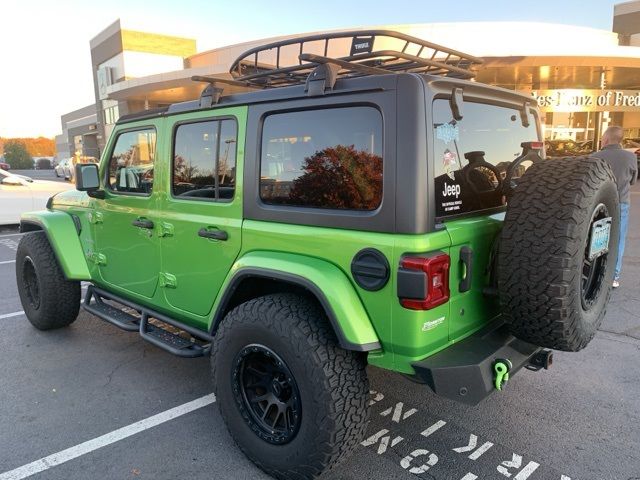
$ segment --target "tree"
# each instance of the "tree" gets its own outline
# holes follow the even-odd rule
[[[34,138],[26,137],[4,138],[0,137],[0,152],[2,152],[4,144],[12,140],[20,141],[26,148],[28,153],[33,157],[54,156],[56,151],[55,141],[50,138],[40,137]]]
[[[24,143],[17,140],[8,140],[4,145],[4,154],[5,162],[9,164],[14,169],[29,169],[33,168],[33,162],[32,158],[29,154]]]
[[[373,210],[379,206],[382,198],[382,158],[375,154],[357,150],[352,146],[337,145],[317,152],[311,156],[306,158],[302,168],[305,173],[294,180],[289,195],[289,199],[294,204],[328,208],[367,210]]]

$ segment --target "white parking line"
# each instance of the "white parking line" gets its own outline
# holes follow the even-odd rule
[[[7,261],[0,261],[0,265],[7,264],[15,263],[15,260],[11,260]]]
[[[214,403],[216,399],[214,394],[209,394],[137,422],[75,446],[40,459],[10,471],[0,474],[0,480],[21,480],[59,465],[136,434],[186,414]]]
[[[4,314],[0,314],[0,320],[2,319],[9,318],[17,316],[22,315],[26,312],[22,311],[18,311],[20,312],[15,312]],[[85,285],[81,286],[81,289],[86,289],[87,287],[88,286]],[[84,301],[81,297],[80,302],[81,306]]]
[[[16,233],[12,234],[4,234],[0,235],[0,237],[5,237],[20,236],[24,234],[22,233]]]

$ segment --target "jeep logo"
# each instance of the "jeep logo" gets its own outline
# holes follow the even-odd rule
[[[459,186],[458,184],[452,185],[448,185],[445,181],[444,186],[444,188],[441,194],[445,197],[450,196],[455,196],[456,200],[458,198],[461,192],[460,184]]]

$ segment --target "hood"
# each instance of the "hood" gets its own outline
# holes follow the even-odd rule
[[[74,188],[62,192],[55,195],[53,199],[53,206],[60,205],[69,206],[73,206],[88,207],[91,199],[86,192],[79,191]],[[50,182],[53,183],[61,183],[59,182]]]

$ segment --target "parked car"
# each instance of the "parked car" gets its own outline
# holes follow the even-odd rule
[[[36,329],[65,328],[77,319],[81,303],[81,281],[89,282],[82,309],[179,357],[210,357],[216,403],[233,439],[260,468],[280,479],[313,479],[336,464],[363,442],[369,419],[370,392],[366,365],[398,372],[449,399],[473,405],[497,391],[518,371],[550,368],[553,350],[579,351],[589,344],[601,323],[611,292],[619,232],[618,193],[608,163],[596,158],[544,159],[538,112],[528,95],[470,81],[482,60],[398,32],[378,31],[325,34],[268,44],[246,52],[231,66],[232,85],[249,87],[245,93],[222,95],[230,80],[209,79],[199,99],[119,118],[99,165],[78,165],[75,191],[54,196],[47,210],[23,215],[16,264],[17,287],[26,317]],[[344,52],[338,59],[303,53],[293,62],[267,66],[275,48],[302,52],[321,38],[328,53]],[[529,381],[508,393],[525,399],[538,382]],[[526,414],[528,402],[511,399]],[[417,56],[423,49],[434,50],[426,59]],[[517,416],[508,420],[517,431]]]
[[[623,139],[622,144],[622,148],[635,154],[638,162],[638,167],[640,170],[640,138],[632,138],[630,139]]]
[[[82,156],[78,157],[74,157],[61,160],[58,164],[54,169],[57,178],[64,177],[65,180],[73,181],[75,177],[75,165],[79,164],[98,163],[98,159],[96,157],[86,156]]]
[[[53,168],[52,165],[51,159],[44,157],[36,159],[35,162],[35,169],[38,170],[49,170]]]
[[[10,165],[9,164],[4,162],[0,162],[0,169],[7,171],[11,170],[10,169]]]
[[[66,180],[72,180],[74,174],[73,170],[74,168],[73,164],[72,159],[68,158],[64,158],[66,159],[62,159],[54,169],[55,174],[58,178],[62,177]]]
[[[583,141],[578,144],[578,148],[580,152],[581,155],[586,155],[594,152],[595,150],[594,145],[594,141],[592,140],[585,140],[587,141]]]
[[[35,180],[26,176],[13,174],[4,170],[0,170],[0,225],[13,224],[19,223],[20,215],[23,213],[34,210],[39,210],[44,208],[48,199],[53,195],[62,191],[70,190],[74,187],[69,184],[59,182],[42,180]]]
[[[548,157],[561,157],[585,155],[593,151],[593,141],[589,141],[577,142],[571,139],[557,139],[553,140],[549,140],[545,141],[546,153]]]

